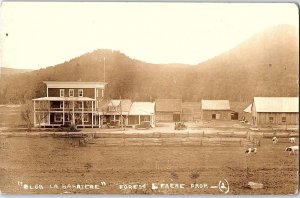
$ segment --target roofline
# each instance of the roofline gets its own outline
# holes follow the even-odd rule
[[[47,86],[49,88],[100,88],[104,89],[105,87],[108,83],[106,82],[84,82],[66,81],[43,81]]]

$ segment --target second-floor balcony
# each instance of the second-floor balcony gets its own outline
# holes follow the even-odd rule
[[[34,102],[34,107],[35,111],[59,111],[64,112],[62,111],[68,112],[77,111],[85,111],[83,112],[92,111],[97,111],[97,101],[94,99],[86,97],[46,97],[42,98],[38,98],[33,100]]]

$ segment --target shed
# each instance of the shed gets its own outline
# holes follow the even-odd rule
[[[153,102],[133,102],[130,109],[128,119],[128,126],[135,126],[133,125],[141,124],[142,121],[150,121],[151,126],[155,127],[155,103]]]
[[[200,102],[182,102],[182,109],[181,120],[186,122],[191,121],[196,121],[201,119],[201,109]]]
[[[156,115],[156,120],[160,122],[177,122],[181,120],[182,104],[182,100],[180,99],[157,99],[155,100],[156,108],[155,107]]]
[[[231,112],[230,107],[229,100],[202,100],[201,103],[201,116],[202,120],[230,120],[231,118]]]

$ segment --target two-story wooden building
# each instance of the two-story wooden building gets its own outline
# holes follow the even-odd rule
[[[100,115],[98,110],[101,104],[102,99],[104,95],[104,90],[107,83],[101,82],[70,82],[48,81],[43,82],[47,85],[47,96],[45,97],[33,99],[34,105],[34,126],[51,127],[55,127],[63,125],[67,125],[73,123],[80,127],[101,127]]]

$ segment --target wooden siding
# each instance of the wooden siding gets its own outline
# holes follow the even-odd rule
[[[280,125],[298,125],[299,123],[299,117],[298,113],[256,113],[258,114],[257,123],[258,125],[262,125],[266,124],[271,125],[269,124]],[[286,122],[282,122],[282,117],[286,117]],[[270,122],[269,118],[272,117],[273,117],[273,122]]]
[[[180,112],[156,112],[156,121],[161,122],[173,122],[173,116],[174,114],[178,115],[179,114],[180,116]]]
[[[93,88],[84,88],[83,91],[83,95],[84,97],[95,98],[95,89]],[[60,89],[62,88],[48,88],[48,97],[60,97]],[[64,90],[64,95],[65,97],[69,97],[69,88],[64,88],[65,92]],[[79,90],[78,88],[74,88],[74,97],[78,97],[78,90]],[[101,91],[99,91],[99,96],[101,95]]]
[[[229,110],[202,110],[202,120],[212,120],[212,115],[215,114],[220,114],[220,119],[217,120],[231,120],[231,111]]]

